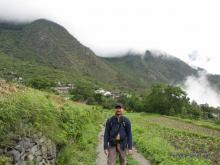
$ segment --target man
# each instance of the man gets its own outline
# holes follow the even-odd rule
[[[130,121],[127,117],[123,116],[123,105],[119,103],[118,102],[115,106],[115,115],[111,117],[107,120],[105,129],[104,138],[104,151],[107,156],[107,164],[110,165],[115,165],[115,164],[117,153],[119,154],[120,164],[121,165],[126,165],[126,152],[128,152],[128,154],[132,154],[132,138],[131,125]]]

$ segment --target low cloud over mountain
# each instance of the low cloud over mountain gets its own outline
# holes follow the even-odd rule
[[[199,72],[199,76],[198,77],[194,76],[188,76],[184,84],[184,87],[187,92],[187,93],[191,100],[195,100],[197,103],[202,104],[208,103],[208,104],[216,107],[220,106],[220,96],[216,89],[212,86],[208,80],[208,76],[206,72]]]

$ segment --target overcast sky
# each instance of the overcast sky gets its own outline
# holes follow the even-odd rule
[[[57,22],[63,26],[82,43],[95,51],[97,55],[105,56],[114,54],[120,52],[125,52],[131,49],[136,51],[143,52],[147,49],[160,50],[179,58],[194,65],[205,68],[208,72],[220,74],[220,9],[220,5],[218,0],[0,0],[0,18],[2,19],[22,21],[26,20],[30,21],[39,18],[45,18]]]

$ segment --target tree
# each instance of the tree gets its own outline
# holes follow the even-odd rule
[[[153,84],[151,88],[151,93],[150,91],[149,95],[145,96],[144,101],[144,107],[145,111],[152,112],[154,112],[166,115],[171,115],[180,114],[183,107],[189,105],[189,100],[187,97],[186,93],[179,87],[175,87],[170,85],[162,84]]]
[[[87,85],[82,85],[84,84],[80,85],[79,85],[75,88],[74,88],[69,92],[72,96],[73,100],[78,101],[83,101],[87,102],[89,99],[90,105],[92,101],[91,97],[92,98],[94,94],[94,91],[92,87]]]
[[[28,80],[28,85],[34,88],[39,89],[49,89],[49,88],[54,86],[56,84],[50,80],[46,78],[40,77],[36,77],[38,78],[32,78],[29,82]]]

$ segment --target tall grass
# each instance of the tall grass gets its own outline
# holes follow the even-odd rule
[[[41,133],[43,134],[55,142],[58,150],[57,164],[89,164],[94,164],[96,157],[95,149],[97,144],[97,136],[100,129],[100,125],[106,117],[106,113],[100,107],[90,106],[63,100],[63,99],[48,93],[30,89],[26,90],[8,95],[0,95],[0,147],[12,147],[16,144],[15,140],[19,137],[26,136],[31,136],[36,133]]]

